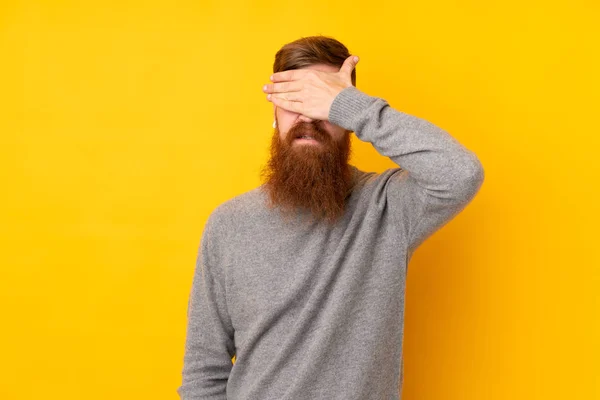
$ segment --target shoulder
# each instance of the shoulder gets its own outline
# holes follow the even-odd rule
[[[209,214],[205,222],[202,234],[201,241],[205,252],[210,255],[210,259],[214,265],[218,264],[222,254],[226,251],[232,240],[247,229],[246,226],[259,209],[262,198],[259,188],[256,188],[233,197],[223,202],[214,208]]]
[[[365,195],[369,194],[372,195],[385,193],[392,186],[396,188],[401,188],[409,178],[408,171],[400,167],[392,167],[380,172],[370,172],[358,171],[355,187]]]
[[[264,209],[265,198],[260,186],[253,189],[237,195],[223,202],[213,209],[208,218],[207,224],[214,226],[220,226],[219,230],[224,229],[232,229],[240,225],[240,223],[249,219]]]

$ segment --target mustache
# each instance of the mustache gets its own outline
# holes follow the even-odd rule
[[[299,137],[307,134],[311,136],[316,140],[321,141],[325,141],[329,138],[329,134],[319,125],[319,122],[299,122],[291,127],[288,132],[288,140],[291,141]]]

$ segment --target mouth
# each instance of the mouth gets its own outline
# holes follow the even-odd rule
[[[321,132],[320,129],[312,124],[304,123],[297,126],[293,131],[293,142],[296,142],[304,144],[311,144],[315,145],[318,144],[322,144],[321,135],[325,132]]]
[[[310,136],[306,136],[306,135],[304,136],[300,136],[294,139],[294,142],[304,143],[308,143],[317,144],[320,142],[314,138]]]

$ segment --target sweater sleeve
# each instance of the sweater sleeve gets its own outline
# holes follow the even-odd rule
[[[188,303],[187,314],[188,319],[182,375],[182,384],[178,387],[177,392],[182,400],[225,400],[227,383],[232,366],[232,358],[235,354],[234,335],[232,324],[227,310],[224,287],[211,255],[211,231],[212,221],[210,217],[207,222],[201,239]]]
[[[386,179],[384,186],[383,201],[395,218],[398,229],[407,239],[409,256],[426,239],[457,215],[472,200],[479,190],[484,180],[484,172],[481,162],[473,152],[466,148],[444,130],[421,118],[397,110],[391,107],[386,100],[365,94],[352,85],[344,89],[335,97],[329,112],[329,122],[354,132],[359,139],[371,143],[380,154],[388,157],[401,168],[392,168],[381,174],[382,179]]]

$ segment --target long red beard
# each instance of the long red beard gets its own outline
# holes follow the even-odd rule
[[[274,131],[270,148],[271,157],[261,171],[261,177],[267,192],[270,206],[278,206],[284,217],[300,215],[308,211],[308,215],[334,224],[344,213],[347,199],[353,185],[353,172],[348,162],[351,153],[350,134],[344,134],[343,139],[336,141],[316,123],[304,123],[295,124],[282,140],[277,127]],[[320,143],[293,143],[299,134],[309,134]]]

